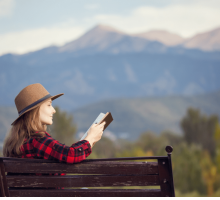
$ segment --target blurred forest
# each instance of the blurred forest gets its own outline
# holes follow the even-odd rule
[[[180,123],[180,126],[183,132],[183,135],[179,135],[171,132],[163,132],[159,135],[157,135],[152,132],[144,132],[137,140],[133,142],[121,139],[113,141],[103,135],[102,139],[96,143],[92,150],[92,154],[88,157],[89,159],[100,158],[123,157],[159,156],[166,156],[165,146],[170,145],[173,147],[172,159],[174,182],[176,196],[184,197],[185,196],[220,196],[220,125],[217,115],[213,115],[207,116],[201,113],[200,110],[193,108],[189,108]],[[76,138],[76,134],[77,128],[72,115],[60,110],[60,107],[55,107],[56,111],[54,115],[54,122],[52,126],[48,127],[48,131],[54,138],[67,145],[70,145],[77,141]]]
[[[173,147],[172,160],[175,191],[177,196],[220,196],[220,125],[217,115],[213,115],[207,116],[203,114],[197,109],[189,108],[180,123],[180,126],[183,132],[183,136],[170,132],[163,132],[159,135],[154,134],[153,132],[144,132],[137,140],[133,142],[121,139],[113,141],[103,135],[102,139],[96,143],[92,150],[92,154],[88,157],[89,159],[100,158],[123,157],[159,156],[166,156],[165,146],[170,145]],[[53,125],[48,129],[53,137],[63,143],[70,145],[73,143],[76,132],[77,128],[73,121],[73,116],[65,112],[60,111],[59,107],[55,107],[56,111]]]

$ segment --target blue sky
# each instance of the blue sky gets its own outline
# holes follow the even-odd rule
[[[152,30],[166,30],[178,34],[183,37],[190,37],[198,33],[211,30],[220,27],[220,0],[109,0],[32,0],[0,0],[0,55],[11,52],[14,53],[24,53],[52,45],[62,45],[77,38],[97,24],[103,24],[108,25],[125,32],[130,33],[137,33]]]

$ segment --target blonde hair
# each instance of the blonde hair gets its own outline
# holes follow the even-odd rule
[[[43,137],[47,128],[47,126],[40,123],[39,115],[40,105],[39,106],[26,113],[19,118],[12,126],[4,142],[3,149],[3,156],[8,157],[19,157],[21,154],[20,148],[24,143],[25,139],[29,140],[32,136],[36,136]]]

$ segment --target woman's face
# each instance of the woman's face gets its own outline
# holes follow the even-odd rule
[[[44,125],[52,125],[53,121],[53,114],[56,112],[52,105],[52,100],[50,99],[46,101],[40,106],[39,114],[40,116],[40,122]]]

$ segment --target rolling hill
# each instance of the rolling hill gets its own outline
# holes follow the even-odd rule
[[[173,132],[177,134],[182,134],[179,124],[181,120],[185,115],[187,111],[187,109],[191,107],[200,110],[202,114],[210,115],[214,114],[220,117],[220,109],[219,105],[220,97],[220,92],[210,94],[184,97],[182,96],[151,97],[145,98],[137,98],[121,99],[107,100],[95,103],[78,109],[73,111],[74,118],[78,128],[78,132],[85,132],[100,112],[106,113],[107,112],[111,112],[113,116],[114,120],[110,126],[108,127],[108,131],[112,132],[116,137],[120,138],[120,137],[132,140],[137,139],[142,132],[151,131],[157,134],[159,134],[164,131],[169,131]]]
[[[98,115],[101,112],[105,113],[110,111],[112,113],[114,120],[107,129],[106,133],[109,137],[118,138],[123,138],[131,140],[137,139],[142,132],[151,131],[157,134],[159,134],[164,131],[170,131],[178,134],[182,134],[179,124],[186,113],[189,107],[200,109],[201,113],[208,115],[217,115],[220,119],[220,109],[219,105],[220,99],[220,92],[215,92],[215,93],[185,97],[185,96],[150,97],[136,98],[124,98],[104,100],[75,109],[71,111],[66,111],[74,116],[74,121],[77,125],[78,133],[78,137],[81,132],[85,132]],[[0,123],[1,127],[0,134],[0,141],[4,141],[3,140],[7,131],[10,127],[10,123],[17,117],[16,107],[0,107]]]

